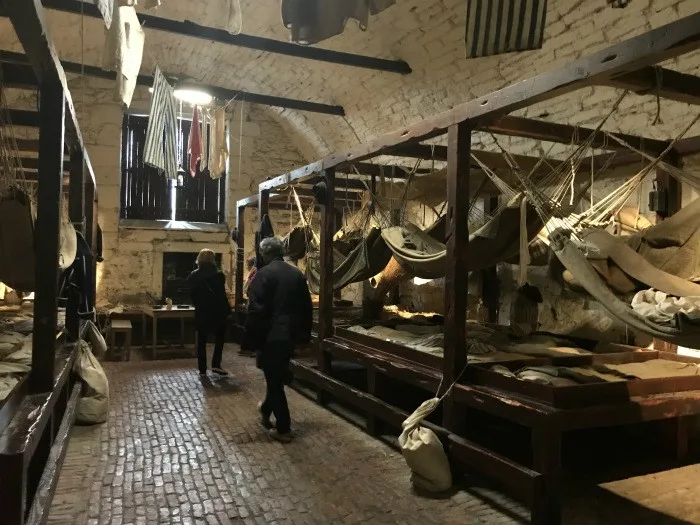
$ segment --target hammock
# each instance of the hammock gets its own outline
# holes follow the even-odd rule
[[[575,244],[564,235],[560,230],[550,233],[551,248],[561,262],[577,279],[589,294],[594,298],[613,316],[629,327],[655,338],[684,346],[696,346],[700,336],[700,324],[693,323],[685,316],[681,314],[675,316],[675,326],[670,326],[653,322],[645,318],[633,310],[631,306],[618,298],[603,281],[598,273]]]
[[[519,252],[521,212],[521,203],[525,197],[521,194],[510,200],[506,206],[494,217],[470,236],[469,242],[467,266],[463,271],[476,271],[491,267],[500,262],[505,261]],[[387,228],[382,231],[382,236],[399,265],[414,276],[425,279],[435,279],[445,276],[446,245],[435,238],[434,233],[440,230],[433,225],[430,232],[421,230],[412,223],[405,226]],[[527,214],[526,227],[528,239],[532,239],[541,229],[543,225],[539,216],[528,202],[527,206],[530,213]]]

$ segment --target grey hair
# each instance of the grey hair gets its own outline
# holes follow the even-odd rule
[[[276,237],[270,237],[262,240],[260,244],[260,253],[263,259],[266,263],[278,258],[283,257],[285,253],[284,245],[282,240]]]

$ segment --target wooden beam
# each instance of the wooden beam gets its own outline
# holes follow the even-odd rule
[[[244,280],[245,258],[245,215],[246,205],[237,205],[236,226],[238,233],[238,237],[236,255],[235,280],[235,306],[239,306],[243,305],[243,290]]]
[[[42,175],[37,192],[37,215],[35,233],[35,257],[36,261],[33,340],[32,345],[32,368],[30,376],[30,388],[33,393],[51,392],[53,388],[57,322],[58,294],[59,225],[61,220],[62,200],[63,159],[66,110],[65,95],[61,84],[54,81],[41,83],[40,102],[42,108],[40,134],[40,162],[39,170]]]
[[[236,206],[238,208],[242,207],[246,207],[254,204],[257,205],[259,197],[259,194],[257,194],[237,201]]]
[[[335,173],[332,168],[324,172],[326,188],[326,201],[322,207],[321,218],[320,257],[319,321],[318,336],[318,366],[321,373],[330,375],[330,368],[331,362],[329,354],[323,350],[323,341],[333,335],[333,274],[334,270],[333,247],[333,237],[335,233],[335,217],[334,213],[335,203],[335,193],[334,189],[335,181]]]
[[[85,181],[84,166],[82,150],[77,149],[72,152],[70,160],[70,176],[68,201],[69,215],[70,220],[76,229],[81,235],[85,236]],[[68,340],[72,342],[76,341],[79,337],[79,303],[76,298],[75,294],[69,294],[68,301],[66,308],[66,332]]]
[[[482,96],[415,124],[398,130],[340,153],[334,154],[282,176],[285,183],[291,183],[312,173],[353,162],[359,162],[378,155],[389,154],[399,145],[423,141],[442,135],[452,125],[466,122],[475,127],[526,107],[555,98],[588,86],[603,84],[613,76],[632,71],[692,52],[700,48],[700,12],[617,44],[553,70],[516,83],[487,95]]]
[[[399,74],[408,74],[412,72],[410,66],[405,61],[384,59],[328,50],[315,47],[299,45],[261,37],[243,34],[234,35],[225,30],[207,27],[188,21],[180,21],[139,13],[139,21],[145,28],[213,42],[299,58]],[[83,14],[88,17],[102,18],[96,6],[86,3],[81,7],[80,2],[72,0],[44,0],[43,3],[46,8],[74,14]]]
[[[50,32],[44,18],[44,11],[40,0],[2,0],[2,12],[4,16],[9,16],[11,23],[33,69],[38,82],[42,85],[60,85],[63,91],[66,108],[66,141],[75,147],[85,150],[84,144],[77,120],[77,116],[71,99],[67,81],[56,51],[48,36]],[[95,183],[94,173],[86,153],[85,161],[89,171],[91,180]]]
[[[197,86],[217,98],[227,101],[233,99],[257,104],[338,116],[344,116],[345,112],[342,106],[307,101],[254,93],[216,86],[197,83]],[[6,86],[23,89],[30,88],[37,85],[36,77],[31,68],[26,65],[26,57],[20,53],[5,51],[0,51],[0,62],[3,62],[3,73]],[[66,61],[60,61],[65,72],[115,81],[116,73],[112,71],[107,71],[99,67]],[[138,75],[137,80],[137,85],[151,87],[154,81],[153,77],[148,75]],[[163,73],[169,79],[179,79],[183,75],[170,73]]]
[[[604,132],[597,132],[593,129],[583,127],[559,124],[540,120],[511,116],[504,116],[479,129],[502,135],[519,137],[556,143],[579,145],[583,144],[592,137],[591,146],[598,149],[617,150],[627,149],[617,142],[608,138]],[[666,150],[669,143],[665,141],[614,132],[614,135],[629,143],[636,148],[651,153],[659,154]]]
[[[471,158],[470,154],[472,129],[465,123],[449,127],[448,138],[447,206],[446,245],[446,269],[444,293],[445,308],[444,331],[443,385],[445,389],[458,380],[467,363],[467,335],[466,331],[468,278],[467,261],[469,233],[468,228],[468,208]],[[449,431],[461,434],[464,429],[464,418],[450,393],[444,401],[443,416],[443,426]]]
[[[19,159],[21,165],[24,170],[38,170],[40,162],[38,157],[32,158],[23,157]],[[63,161],[63,168],[64,172],[68,172],[71,168],[70,161]]]
[[[638,70],[617,75],[605,81],[603,85],[632,91],[639,95],[649,95],[694,105],[700,105],[700,77],[659,67],[648,66]]]
[[[270,191],[264,190],[259,190],[258,205],[258,223],[260,223],[265,215],[269,214],[269,207]]]
[[[16,146],[18,152],[38,152],[39,148],[39,139],[15,139]]]
[[[39,114],[37,111],[16,109],[7,109],[6,113],[12,126],[16,126],[38,128],[40,124]]]

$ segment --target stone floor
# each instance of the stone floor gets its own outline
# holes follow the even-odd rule
[[[49,517],[49,525],[148,524],[405,524],[495,524],[528,523],[528,511],[480,481],[465,482],[448,499],[431,499],[417,496],[411,490],[406,467],[400,455],[347,422],[292,391],[288,394],[298,438],[288,446],[272,442],[257,424],[255,407],[263,388],[261,377],[250,359],[240,358],[231,346],[225,353],[225,366],[235,374],[228,380],[202,381],[195,372],[195,360],[118,363],[106,363],[112,393],[109,423],[98,427],[75,427]],[[700,524],[699,488],[700,466],[693,466],[572,490],[564,509],[566,525],[610,524],[663,525]]]

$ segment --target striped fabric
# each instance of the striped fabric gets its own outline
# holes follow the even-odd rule
[[[466,45],[467,58],[474,58],[497,55],[512,52],[540,49],[542,45],[547,11],[547,0],[467,0]]]
[[[173,179],[177,178],[178,163],[177,158],[177,136],[176,103],[173,90],[158,67],[155,73],[149,113],[148,125],[146,134],[143,159],[144,163],[155,168],[164,173],[166,177]]]

